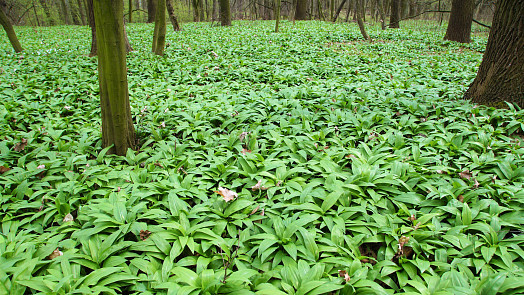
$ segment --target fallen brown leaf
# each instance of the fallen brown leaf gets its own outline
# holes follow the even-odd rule
[[[5,166],[0,166],[0,174],[2,174],[10,170],[11,170],[11,169]]]
[[[227,202],[232,201],[239,196],[238,195],[236,192],[235,192],[226,188],[219,187],[218,190],[219,191],[213,191],[215,192],[223,197],[224,201]]]
[[[262,179],[258,181],[255,185],[251,187],[252,191],[261,190],[265,190],[269,189],[261,185],[263,180]]]
[[[465,170],[465,171],[459,173],[459,176],[460,178],[469,180],[472,176],[472,174],[469,170]]]
[[[60,248],[56,248],[47,258],[51,260],[55,258],[63,255],[63,251],[62,253],[59,249]]]
[[[140,230],[140,239],[144,241],[145,240],[151,235],[151,232],[147,230]]]
[[[63,221],[64,223],[74,221],[74,216],[73,218],[72,214],[68,213],[68,215],[67,213],[63,219]]]
[[[339,277],[345,278],[343,279],[347,282],[351,281],[350,280],[350,277],[348,273],[346,272],[348,271],[342,270],[337,271],[339,272]]]
[[[23,138],[20,143],[15,144],[14,149],[13,147],[14,151],[19,152],[24,150],[27,145],[27,139]]]

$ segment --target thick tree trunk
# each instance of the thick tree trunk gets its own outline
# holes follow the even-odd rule
[[[199,3],[197,3],[201,0],[192,0],[193,14],[193,21],[195,22],[199,22],[201,17],[200,18]]]
[[[94,11],[97,39],[97,44],[99,56],[98,61],[98,65],[100,92],[102,119],[102,143],[103,147],[113,146],[108,153],[115,153],[119,155],[125,155],[129,147],[134,149],[135,135],[130,109],[127,78],[126,55],[124,31],[123,1],[94,0]]]
[[[400,28],[400,24],[399,26],[400,20],[400,0],[392,0],[391,3],[391,11],[389,28]]]
[[[151,23],[155,21],[156,13],[156,4],[157,0],[147,0],[147,10],[148,14],[147,23]]]
[[[2,8],[0,8],[0,22],[4,29],[7,34],[9,40],[15,52],[19,52],[23,51],[23,49],[9,20],[7,16]]]
[[[296,5],[294,17],[294,20],[307,20],[307,0],[296,0]]]
[[[166,0],[157,0],[156,14],[154,32],[152,47],[153,52],[158,55],[163,56],[165,47],[166,31],[166,21],[165,17],[166,5]]]
[[[449,22],[444,40],[456,41],[463,43],[471,43],[471,29],[473,17],[474,7],[474,0],[453,0],[452,4],[451,13],[449,18]]]
[[[497,107],[505,107],[505,101],[518,105],[520,108],[524,108],[524,1],[504,0],[497,0],[496,7],[493,23],[484,55],[476,77],[464,97],[471,100],[476,103]]]
[[[174,12],[174,8],[172,2],[172,0],[166,0],[166,5],[169,17],[174,30],[175,31],[180,31],[180,24],[179,26],[178,20]]]
[[[231,13],[230,4],[229,0],[219,0],[220,19],[222,27],[223,26],[231,26]]]
[[[276,19],[275,26],[275,32],[278,33],[279,31],[280,18],[281,6],[281,0],[275,0],[275,21]]]

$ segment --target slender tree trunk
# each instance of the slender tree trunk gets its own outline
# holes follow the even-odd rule
[[[338,7],[335,13],[335,14],[332,19],[333,22],[337,22],[336,21],[343,7],[347,0],[342,0],[342,1]]]
[[[62,16],[64,17],[64,21],[66,25],[70,25],[69,12],[66,2],[66,0],[61,0],[60,4],[61,8]]]
[[[87,13],[88,23],[91,29],[92,36],[91,49],[88,57],[92,57],[97,56],[97,48],[96,29],[94,15],[93,4],[93,0],[87,0]]]
[[[223,26],[231,26],[231,13],[230,4],[229,0],[219,0],[220,19],[222,27]]]
[[[4,29],[13,48],[16,53],[23,51],[23,49],[18,39],[10,21],[9,20],[3,9],[0,6],[0,22]]]
[[[126,55],[124,31],[123,1],[94,0],[94,12],[97,35],[97,44],[99,56],[98,61],[98,65],[102,119],[102,143],[103,147],[113,146],[108,152],[124,156],[129,148],[134,148],[135,138],[135,134],[130,109],[127,78]]]
[[[199,6],[199,1],[201,0],[192,0],[193,14],[194,23],[195,22],[199,22],[201,17],[200,15]]]
[[[85,12],[82,0],[77,0],[79,12],[80,13],[80,17],[82,25],[86,25],[87,24]]]
[[[349,21],[349,17],[351,12],[351,8],[354,6],[352,4],[354,0],[350,0],[348,1],[348,5],[347,9],[345,22],[348,22]]]
[[[166,21],[165,17],[166,5],[166,0],[158,0],[157,2],[156,13],[154,33],[153,39],[152,50],[157,55],[163,56],[165,47],[166,31]]]
[[[471,43],[471,29],[473,17],[474,7],[474,0],[453,0],[452,4],[451,13],[449,18],[449,22],[444,40],[456,41],[462,43]]]
[[[400,0],[391,0],[391,9],[390,22],[389,27],[392,28],[400,28],[400,24],[399,26],[400,20]]]
[[[307,0],[296,0],[296,6],[295,11],[294,20],[307,20]]]
[[[133,0],[129,0],[128,3],[129,8],[128,9],[128,22],[131,23],[133,22]]]
[[[471,100],[475,103],[496,107],[505,107],[504,100],[517,105],[524,109],[524,2],[511,0],[497,0],[496,7],[493,23],[484,55],[476,77],[464,97]]]
[[[166,0],[166,5],[169,17],[174,30],[175,31],[179,31],[181,30],[176,16],[175,17],[174,8],[172,2],[172,0]]]
[[[212,9],[212,21],[215,21],[217,18],[217,0],[213,0]]]
[[[367,33],[365,28],[364,23],[362,19],[362,16],[364,12],[363,0],[356,0],[357,3],[356,8],[357,18],[357,22],[363,38],[371,42],[371,38],[370,37]]]
[[[147,23],[151,23],[155,21],[156,13],[156,2],[159,0],[147,0],[147,10],[148,12]]]
[[[281,8],[281,0],[275,0],[275,21],[276,19],[275,26],[275,32],[278,33],[279,31],[280,16]]]

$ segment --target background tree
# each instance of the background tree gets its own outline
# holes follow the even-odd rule
[[[172,0],[166,0],[166,5],[168,13],[169,18],[172,24],[174,31],[180,31],[181,29],[176,16],[174,12],[174,8],[172,2]]]
[[[281,0],[275,0],[275,21],[276,19],[275,26],[275,32],[278,33],[279,31],[280,16],[281,8]]]
[[[487,46],[479,70],[475,79],[465,94],[465,99],[471,99],[473,102],[490,106],[501,107],[505,107],[504,100],[518,105],[520,108],[524,108],[524,1],[510,0],[498,0],[496,6],[493,24],[488,40]]]
[[[400,28],[400,24],[399,26],[400,20],[400,0],[391,0],[391,9],[390,22],[389,27],[392,28]]]
[[[155,21],[156,13],[156,4],[157,0],[147,0],[147,23],[151,23]]]
[[[165,15],[166,7],[166,0],[157,0],[156,14],[154,32],[152,46],[152,51],[158,55],[163,56],[164,52],[166,35],[166,19]]]
[[[10,21],[7,16],[4,12],[3,8],[0,7],[0,22],[4,29],[7,34],[9,40],[15,52],[19,52],[23,51],[23,49],[18,39]]]
[[[219,0],[220,19],[222,27],[223,26],[231,26],[231,13],[230,4],[229,0]]]
[[[356,0],[356,5],[357,21],[359,28],[364,39],[365,39],[371,42],[371,38],[370,37],[367,33],[364,24],[363,19],[364,9],[364,5],[363,0]]]
[[[475,0],[453,0],[452,5],[449,21],[445,37],[443,38],[446,40],[455,41],[463,43],[470,43],[471,41],[470,34],[471,36],[471,28],[473,19],[473,15],[475,4]]]
[[[294,20],[307,20],[307,0],[296,0],[295,12],[294,16]]]
[[[93,8],[95,20],[98,55],[98,66],[102,120],[102,137],[103,147],[114,145],[108,152],[124,156],[129,148],[134,148],[135,138],[135,134],[130,109],[127,78],[126,53],[124,31],[123,1],[94,0],[93,4]]]

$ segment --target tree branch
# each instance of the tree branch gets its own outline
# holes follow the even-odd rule
[[[396,23],[401,22],[399,21],[415,18],[423,14],[432,12],[439,13],[449,13],[452,11],[442,10],[427,10],[429,11],[424,11],[420,13],[413,16],[406,17],[401,19],[397,22],[394,23]],[[491,26],[484,24],[474,19],[472,21],[484,27],[491,29]]]

